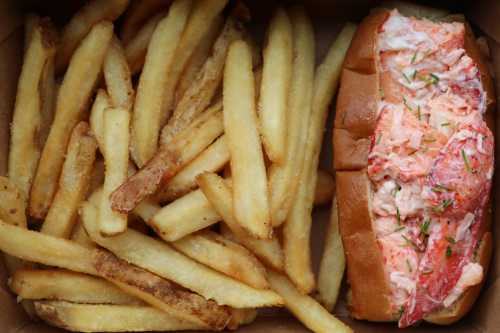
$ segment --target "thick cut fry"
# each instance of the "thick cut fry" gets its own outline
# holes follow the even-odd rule
[[[32,28],[31,37],[24,56],[24,61],[18,83],[11,130],[8,170],[9,177],[20,190],[25,200],[27,200],[31,185],[39,159],[41,147],[37,145],[38,140],[37,131],[42,126],[43,114],[42,100],[43,92],[40,88],[40,83],[43,79],[44,68],[55,53],[55,42],[50,22],[46,20],[37,20]]]
[[[126,180],[129,164],[129,133],[130,115],[127,109],[119,107],[107,109],[104,113],[104,149],[103,153],[105,162],[105,176],[103,188],[103,193],[99,207],[99,228],[101,235],[110,236],[123,232],[127,227],[127,215],[113,211],[109,197],[112,192]]]
[[[183,238],[170,244],[177,250],[191,258],[216,270],[258,289],[268,289],[269,285],[265,277],[266,273],[265,269],[259,261],[245,248],[213,232],[207,230]]]
[[[123,22],[121,27],[120,38],[125,45],[136,36],[139,30],[150,17],[157,13],[157,12],[168,7],[172,1],[170,0],[136,0],[131,2],[131,3],[124,15]]]
[[[337,301],[343,276],[345,271],[346,261],[341,237],[339,231],[337,201],[334,197],[332,204],[330,220],[328,228],[325,237],[325,244],[321,261],[318,279],[318,296],[319,300],[330,313],[332,311]]]
[[[175,241],[195,232],[203,229],[220,221],[221,217],[217,213],[200,190],[196,190],[191,192],[163,207],[146,223],[154,229],[159,236],[167,241]]]
[[[200,41],[198,45],[195,49],[188,62],[179,79],[175,94],[175,106],[186,91],[195,81],[198,73],[210,55],[213,46],[220,32],[224,21],[220,15],[214,19],[204,37]]]
[[[275,237],[269,240],[256,239],[250,236],[240,225],[236,220],[233,213],[233,200],[230,188],[226,185],[226,181],[216,174],[212,173],[205,173],[197,177],[197,182],[206,197],[213,207],[222,218],[225,223],[230,229],[239,243],[251,251],[267,265],[277,270],[283,270],[283,254],[278,239]]]
[[[36,301],[35,306],[37,315],[43,320],[51,325],[75,332],[133,332],[156,331],[204,330],[204,327],[175,317],[165,313],[152,307],[145,306],[125,305],[100,305],[78,304],[65,302],[47,301]]]
[[[287,127],[286,116],[289,89],[292,71],[293,53],[292,25],[285,11],[280,8],[276,12],[268,28],[268,38],[266,46],[264,50],[263,61],[262,82],[259,88],[260,92],[259,108],[260,114],[260,129],[264,146],[268,157],[275,163],[281,163],[284,159],[286,151],[286,132]]]
[[[130,110],[133,104],[134,92],[132,85],[130,70],[120,41],[115,36],[112,40],[108,49],[108,52],[103,64],[103,71],[107,89],[110,95],[111,100],[113,107],[122,107],[128,110]]]
[[[60,300],[78,303],[101,304],[144,304],[140,300],[124,292],[109,282],[102,279],[88,275],[65,270],[55,269],[38,270],[34,269],[21,269],[16,272],[9,281],[9,286],[12,291],[20,297],[24,299],[37,300]]]
[[[136,164],[141,167],[152,158],[156,151],[162,116],[162,104],[165,98],[164,91],[169,76],[169,72],[174,62],[175,51],[178,45],[190,12],[192,0],[175,0],[171,6],[167,16],[158,23],[154,31],[148,46],[145,62],[138,84],[131,128],[131,153]]]
[[[231,330],[235,330],[239,328],[239,326],[244,325],[246,325],[252,323],[256,318],[258,314],[258,313],[257,309],[233,309],[231,310],[232,314],[231,319],[227,326],[227,328]]]
[[[162,105],[161,126],[165,125],[172,111],[176,88],[180,77],[194,51],[201,41],[207,34],[213,22],[223,10],[229,0],[198,0],[193,3],[193,9],[181,39],[175,51],[175,55],[174,60],[168,74],[168,78],[164,87]]]
[[[149,272],[131,265],[111,254],[101,251],[96,257],[96,268],[100,275],[111,281],[126,292],[145,300],[150,304],[166,313],[191,322],[209,329],[219,330],[224,328],[230,319],[231,313],[227,307],[220,306],[213,301],[207,300],[201,296],[178,288],[168,281],[157,276]]]
[[[165,187],[160,190],[156,197],[160,202],[162,202],[174,200],[194,189],[197,187],[196,180],[197,176],[204,172],[218,172],[228,163],[230,156],[225,135],[220,137],[203,152],[192,161],[167,183]]]
[[[79,44],[92,29],[100,22],[106,20],[113,21],[121,15],[125,10],[130,0],[92,0],[85,5],[75,14],[64,28],[62,34],[56,57],[56,73],[61,74],[68,64]],[[90,58],[88,63],[100,68],[100,62],[93,62]]]
[[[42,226],[41,232],[57,237],[65,238],[69,238],[77,217],[79,207],[81,203],[85,198],[88,189],[94,161],[96,156],[97,142],[90,134],[89,125],[85,122],[81,122],[73,129],[68,147],[59,182],[59,186]]]
[[[224,275],[196,262],[173,249],[166,243],[147,236],[130,229],[119,235],[110,238],[100,237],[94,217],[89,216],[83,218],[85,227],[90,237],[99,244],[127,262],[131,263],[191,290],[208,299],[213,299],[220,305],[227,305],[238,308],[256,307],[280,305],[283,300],[272,291],[255,289]],[[90,204],[85,206],[83,211],[92,214]]]
[[[328,108],[337,88],[344,58],[356,28],[354,24],[347,24],[331,47],[329,52],[316,71],[312,104],[312,109],[304,154],[304,163],[303,170],[299,177],[299,187],[289,214],[283,229],[283,245],[285,256],[285,269],[288,275],[300,291],[307,294],[313,290],[315,283],[314,275],[311,268],[310,235],[315,189],[317,181],[317,171],[323,135],[329,108]]]
[[[278,226],[286,219],[299,184],[299,179],[302,172],[305,148],[306,144],[313,90],[315,56],[314,33],[310,20],[302,9],[296,7],[290,12],[293,28],[293,65],[292,80],[290,86],[288,100],[286,152],[283,164],[275,164],[271,165],[269,178],[271,215],[273,226]]]
[[[272,228],[269,213],[268,191],[265,165],[261,142],[258,130],[257,118],[255,104],[254,79],[252,69],[252,61],[249,46],[243,41],[236,41],[231,44],[228,54],[224,72],[223,97],[224,128],[231,157],[230,161],[233,183],[233,201],[235,217],[245,229],[258,238],[271,238]]]
[[[97,248],[97,246],[88,236],[85,230],[81,221],[77,221],[79,222],[76,224],[72,233],[71,240],[76,243],[84,247],[91,249]]]
[[[104,172],[105,174],[104,160],[100,158],[95,160],[94,165],[91,176],[89,187],[87,194],[87,197],[94,192],[94,191],[102,186],[104,181]]]
[[[11,226],[0,219],[0,250],[10,255],[25,260],[40,263],[46,265],[69,269],[70,270],[95,275],[97,274],[92,261],[93,251],[68,240],[59,238],[33,231],[27,230],[15,226]]]
[[[104,148],[103,130],[104,122],[104,110],[111,107],[111,101],[106,91],[100,88],[97,93],[91,110],[89,119],[91,130],[98,143],[99,149],[103,154]]]
[[[242,38],[242,29],[241,24],[231,17],[229,17],[221,33],[214,44],[212,55],[207,60],[178,103],[171,118],[162,130],[161,139],[161,145],[167,145],[180,132],[189,126],[194,119],[209,106],[222,81],[224,65],[229,47],[232,41]]]
[[[113,31],[113,25],[106,20],[94,26],[75,52],[66,73],[58,95],[54,121],[41,156],[31,191],[30,203],[29,207],[31,215],[38,218],[43,218],[46,214],[56,189],[71,131],[81,117],[89,100],[92,91],[99,74]]]
[[[314,193],[314,205],[323,205],[331,202],[333,196],[335,192],[335,183],[334,179],[332,175],[326,171],[318,168],[317,173],[317,178]]]
[[[336,318],[326,310],[322,306],[309,296],[301,294],[286,277],[278,273],[270,271],[268,274],[268,278],[272,288],[273,289],[282,296],[285,301],[285,306],[307,327],[313,331],[319,333],[329,333],[333,332],[338,333],[352,333],[353,331],[341,321]]]
[[[156,192],[160,186],[162,181],[166,182],[178,173],[180,169],[192,160],[216,139],[223,131],[222,113],[213,114],[208,120],[198,125],[196,128],[189,128],[184,131],[168,146],[162,146],[154,158],[149,161],[148,164],[132,176],[111,195],[112,207],[115,210],[123,213],[127,213],[132,211],[138,203],[148,196]]]
[[[159,21],[165,17],[166,12],[161,12],[150,18],[147,22],[128,43],[125,43],[125,55],[132,75],[139,73],[142,70],[144,63],[148,47],[150,41],[154,31]]]
[[[141,218],[146,223],[151,220],[156,213],[161,209],[161,206],[151,200],[147,199],[145,199],[134,209],[133,213],[137,216]]]
[[[40,148],[44,146],[50,131],[54,116],[56,104],[57,94],[60,86],[56,83],[55,76],[55,52],[47,60],[42,75],[40,84],[41,104],[41,117],[40,126],[37,132],[38,134],[38,143]]]

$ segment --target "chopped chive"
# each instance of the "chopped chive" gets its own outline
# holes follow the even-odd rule
[[[468,172],[472,172],[472,170],[470,166],[468,158],[464,150],[465,149],[461,149],[461,154],[464,161],[465,167]]]
[[[433,186],[431,190],[434,192],[438,192],[438,193],[442,192],[449,191],[449,188],[446,187],[442,185],[438,184],[437,184]]]
[[[445,212],[444,211],[445,209],[451,205],[452,205],[452,200],[450,199],[445,199],[437,206],[432,208],[434,212],[439,213]]]
[[[415,69],[412,75],[412,80],[415,80],[417,75],[418,71]]]
[[[452,125],[448,122],[444,122],[443,124],[442,122],[440,126],[444,127]]]
[[[383,89],[379,89],[379,93],[381,98],[383,99],[385,95],[384,96],[384,92]]]
[[[416,250],[418,250],[418,247],[416,243],[405,236],[403,235],[401,235],[404,240],[406,241],[407,245],[413,246],[412,247]]]
[[[421,109],[419,104],[417,107],[417,112],[418,120],[421,120]]]
[[[380,134],[377,139],[376,141],[376,145],[378,145],[380,143],[382,136],[382,134]]]
[[[403,225],[399,227],[394,230],[393,232],[398,232],[404,230],[406,227]]]
[[[415,51],[415,52],[412,58],[411,59],[411,64],[415,64],[413,63],[415,62],[417,57],[418,51]]]
[[[398,312],[398,320],[401,318],[405,310],[405,307],[403,306],[401,306]]]
[[[425,235],[429,235],[429,231],[430,221],[431,223],[430,219],[426,219],[420,227],[420,232]]]
[[[392,190],[392,196],[394,196],[395,197],[398,191],[399,192],[401,190],[401,186],[400,185],[396,183],[396,188]]]
[[[431,73],[428,75],[432,78],[430,80],[432,84],[438,85],[437,84],[439,81],[439,77],[436,75],[432,73]]]
[[[403,102],[406,107],[407,108],[409,109],[407,110],[413,111],[413,110],[409,105],[406,98],[403,96]]]
[[[447,236],[446,239],[450,244],[455,244],[456,242],[456,240],[452,237],[451,236]]]
[[[427,275],[432,273],[434,271],[431,269],[423,271],[422,270],[422,274]]]
[[[449,258],[451,257],[452,253],[452,251],[451,246],[447,246],[446,251],[446,257]]]
[[[396,207],[396,217],[399,225],[401,223],[401,219],[400,212],[398,207]]]
[[[411,81],[407,75],[403,72],[402,74],[405,79],[408,83],[409,84],[411,84]]]
[[[411,265],[408,259],[406,259],[406,263],[410,273],[413,272],[412,266]]]

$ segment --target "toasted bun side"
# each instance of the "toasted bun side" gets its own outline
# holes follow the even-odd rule
[[[360,170],[367,167],[369,150],[370,150],[370,138],[357,138],[351,134],[348,130],[342,129],[335,129],[333,133],[333,144],[335,148],[334,159],[334,166],[335,170]]]
[[[375,321],[391,321],[395,318],[391,310],[390,299],[390,292],[384,271],[383,259],[372,229],[372,220],[370,207],[371,185],[365,169],[357,171],[340,171],[336,173],[336,186],[339,214],[340,230],[348,264],[347,269],[347,277],[352,290],[352,295],[349,307],[353,318]]]
[[[381,10],[366,17],[359,25],[345,58],[344,67],[358,72],[372,74],[376,73],[377,70],[376,65],[377,54],[376,45],[378,29],[386,20],[389,14],[389,10]]]
[[[449,325],[456,322],[468,313],[474,304],[480,293],[480,291],[485,281],[484,277],[481,283],[472,287],[465,291],[463,295],[451,306],[425,317],[425,321],[440,325]],[[493,244],[491,232],[487,232],[483,235],[477,256],[477,260],[483,267],[485,276],[487,274],[488,268],[491,260]]]

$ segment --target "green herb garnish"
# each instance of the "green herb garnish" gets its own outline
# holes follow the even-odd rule
[[[420,227],[420,232],[425,235],[429,235],[429,228],[431,220],[430,219],[426,219]]]
[[[404,230],[406,227],[403,225],[399,227],[394,230],[394,232],[398,232]]]
[[[417,107],[417,112],[418,120],[421,120],[421,109],[419,104]]]
[[[414,64],[416,60],[418,52],[419,51],[415,51],[415,52],[411,59],[411,64]]]
[[[432,73],[429,74],[430,78],[430,82],[433,84],[437,85],[437,84],[439,81],[439,77],[436,75]]]
[[[379,89],[379,94],[382,99],[383,99],[385,95],[384,96],[384,92],[383,89]]]
[[[428,269],[430,270],[422,271],[422,274],[427,275],[432,273],[434,271],[432,269]]]
[[[405,79],[408,83],[409,84],[411,84],[411,81],[407,75],[403,72],[402,74]]]
[[[417,75],[418,71],[415,69],[412,75],[412,80],[415,80]]]
[[[446,257],[449,258],[451,257],[452,253],[452,251],[451,246],[447,246],[446,251]]]
[[[444,192],[449,191],[449,188],[446,187],[442,185],[438,184],[437,184],[433,186],[431,190],[434,192],[440,193]]]
[[[400,212],[398,207],[396,207],[396,217],[399,225],[401,223],[401,219]]]
[[[409,105],[406,98],[403,96],[403,102],[406,107],[407,108],[411,111],[413,111],[413,110]]]
[[[469,160],[464,150],[465,149],[461,149],[461,154],[464,161],[465,167],[467,171],[468,172],[472,172],[471,166],[470,165]]]
[[[444,211],[445,209],[451,205],[452,205],[453,201],[450,199],[445,199],[437,206],[432,208],[434,212],[439,213],[445,212]]]
[[[382,137],[382,134],[380,134],[377,139],[376,144],[377,146],[380,142]]]
[[[452,237],[451,236],[447,236],[446,239],[450,244],[455,244],[456,242],[456,240]]]
[[[448,122],[444,122],[446,123],[441,123],[442,128],[443,127],[449,126],[452,125]]]
[[[405,240],[406,244],[411,246],[416,250],[418,250],[418,247],[416,243],[410,239],[403,235],[400,236]]]
[[[401,318],[405,310],[405,307],[403,306],[401,306],[398,312],[398,320]]]

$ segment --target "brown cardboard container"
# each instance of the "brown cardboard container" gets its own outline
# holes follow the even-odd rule
[[[0,0],[0,174],[5,174],[9,137],[9,126],[14,103],[17,81],[22,60],[23,38],[23,14],[32,11],[52,17],[56,23],[63,24],[71,14],[80,6],[83,1]],[[488,277],[480,297],[469,315],[455,325],[444,327],[425,325],[404,330],[411,333],[438,332],[475,333],[486,332],[491,333],[500,332],[500,288],[499,272],[500,268],[500,247],[496,245]],[[379,1],[371,0],[304,0],[292,2],[303,2],[313,20],[316,36],[317,59],[321,59],[344,22],[348,20],[358,21],[368,13],[370,8],[377,5]],[[468,20],[472,22],[481,34],[487,34],[493,63],[493,72],[500,79],[500,1],[496,0],[450,0],[437,2],[427,1],[427,3],[450,9],[454,13],[465,13]],[[7,277],[3,265],[0,265],[0,332],[11,333],[52,333],[64,331],[39,322],[32,322],[17,303],[15,297],[6,286]],[[240,328],[239,332],[250,333],[265,332],[272,333],[295,332],[308,332],[299,322],[283,311],[265,310],[252,325]],[[247,5],[251,8],[253,19],[251,27],[257,40],[261,40],[268,20],[278,1],[272,0],[246,0]],[[349,320],[343,297],[335,310],[336,315],[347,323],[357,332],[401,332],[392,324],[379,324]],[[321,236],[329,215],[328,208],[318,208],[314,213],[312,244],[314,265],[316,270],[323,244]],[[325,136],[321,164],[325,169],[331,169],[331,127],[334,110],[333,106]],[[494,196],[494,208],[500,207],[499,177],[495,177]],[[500,235],[500,214],[494,214],[494,235]],[[500,136],[497,131],[497,144],[496,157],[500,156]],[[500,80],[496,85],[497,96],[500,101]]]

